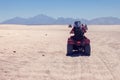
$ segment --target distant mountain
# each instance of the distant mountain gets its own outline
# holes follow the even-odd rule
[[[39,25],[46,24],[54,24],[55,20],[56,21],[54,18],[44,15],[40,14],[42,15],[38,15],[30,18],[25,19],[25,18],[16,17],[2,22],[1,24],[20,24],[33,25],[37,25],[41,24]]]
[[[89,24],[93,24],[106,25],[106,24],[109,25],[113,25],[120,24],[120,19],[115,17],[103,17],[99,18],[93,19],[89,21]]]
[[[81,19],[67,18],[61,17],[56,19],[42,14],[40,15],[39,15],[29,18],[24,18],[16,17],[2,22],[1,24],[17,24],[32,25],[45,25],[60,24],[60,25],[67,24],[71,24],[75,21],[79,20],[83,23],[89,24],[104,25],[115,25],[120,24],[120,19],[115,17],[104,17],[96,18],[91,20]]]
[[[23,18],[17,17],[10,19],[3,22],[0,24],[26,24],[24,23],[28,20]]]
[[[40,15],[38,15],[27,19],[25,24],[34,25],[32,24],[37,25],[38,25],[41,24],[39,25],[46,24],[55,24],[53,23],[57,20],[53,18],[42,14]]]

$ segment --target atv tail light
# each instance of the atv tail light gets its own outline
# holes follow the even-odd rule
[[[70,39],[68,39],[68,44],[74,44],[74,41]]]
[[[72,41],[68,41],[69,44],[74,44],[74,42]]]
[[[80,44],[82,42],[78,41],[77,40],[77,44]]]

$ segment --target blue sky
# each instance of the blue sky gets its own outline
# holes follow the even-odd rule
[[[18,16],[18,17],[22,17],[26,18],[34,16],[40,14],[45,14],[47,15],[55,18],[60,17],[66,17],[79,18],[92,19],[98,17],[106,17],[111,16],[120,18],[120,0],[0,0],[0,22],[5,20],[8,19]]]

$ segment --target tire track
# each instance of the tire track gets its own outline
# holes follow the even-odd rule
[[[111,48],[110,46],[106,44],[106,45],[103,46],[103,48],[106,47],[107,48],[107,50],[106,49],[103,49],[101,48],[101,50],[97,50],[100,51],[99,54],[96,54],[98,58],[101,60],[109,71],[113,78],[113,80],[119,80],[120,78],[119,78],[119,73],[120,73],[120,71],[118,69],[120,67],[119,63],[120,64],[120,63],[119,61],[120,59],[118,55],[119,55],[116,51],[116,49]],[[102,51],[101,51],[102,50]],[[117,70],[116,70],[117,69]]]
[[[117,80],[113,74],[111,69],[109,68],[110,66],[109,67],[105,61],[104,62],[105,58],[104,59],[99,56],[98,57],[103,63],[106,67],[111,75],[112,75],[113,79],[113,80]]]

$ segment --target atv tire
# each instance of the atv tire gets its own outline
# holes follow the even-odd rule
[[[85,54],[86,56],[90,56],[91,50],[90,44],[89,44],[85,46]]]
[[[73,52],[73,45],[69,44],[67,44],[67,56],[71,55]]]

